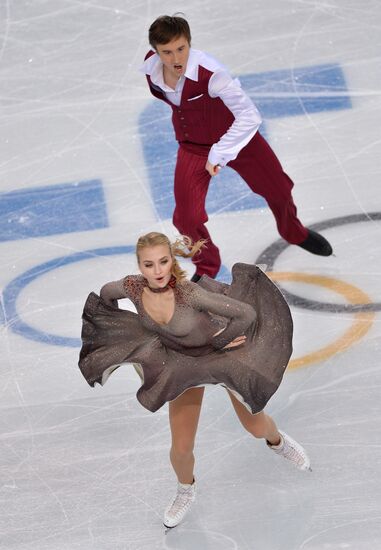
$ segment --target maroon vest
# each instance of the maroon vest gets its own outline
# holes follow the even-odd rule
[[[167,103],[172,109],[172,120],[177,140],[181,146],[194,152],[204,153],[207,157],[210,147],[220,139],[227,131],[235,119],[233,115],[220,98],[211,98],[208,93],[208,85],[213,72],[199,65],[197,82],[186,78],[182,94],[180,107],[173,105],[165,96],[163,91],[157,86],[153,84],[149,75],[146,76],[151,93],[157,98]],[[145,57],[145,60],[155,53],[151,50]]]

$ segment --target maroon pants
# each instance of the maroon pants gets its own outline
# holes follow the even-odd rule
[[[252,190],[263,197],[267,202],[275,217],[279,233],[285,240],[292,244],[299,244],[307,238],[307,230],[297,218],[297,213],[291,192],[294,183],[283,170],[278,159],[265,139],[257,132],[251,141],[241,151],[236,159],[228,163],[245,181]],[[205,168],[206,160],[205,149],[199,154],[191,153],[180,146],[178,153],[175,174],[174,192],[176,205],[173,217],[173,223],[181,234],[188,235],[192,240],[207,239],[207,246],[194,259],[197,273],[215,277],[221,265],[221,260],[218,248],[213,242],[205,225],[208,219],[205,207],[206,196],[211,177]]]

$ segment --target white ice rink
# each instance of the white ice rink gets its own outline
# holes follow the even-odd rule
[[[2,306],[0,313],[1,357],[0,548],[15,550],[381,550],[381,376],[380,372],[381,248],[381,3],[377,0],[227,0],[178,2],[161,0],[0,0],[0,231]],[[255,263],[266,253],[274,275],[288,292],[295,323],[294,353],[290,368],[268,408],[280,427],[302,443],[311,457],[313,473],[301,473],[242,430],[221,387],[209,387],[206,393],[196,447],[198,500],[182,525],[165,535],[161,519],[176,486],[168,455],[170,440],[166,407],[152,415],[134,399],[140,383],[132,368],[120,368],[103,387],[89,388],[77,367],[82,306],[88,292],[137,269],[132,249],[138,235],[155,229],[177,234],[171,223],[171,177],[175,152],[168,108],[152,98],[139,68],[147,49],[147,28],[158,15],[182,10],[191,24],[194,47],[206,50],[226,64],[256,102],[264,118],[264,132],[295,183],[294,196],[300,217],[306,225],[317,224],[333,245],[335,257],[315,257],[297,247],[275,248],[279,237],[271,213],[227,167],[213,182],[209,196],[210,228],[223,256],[222,280],[235,261]]]

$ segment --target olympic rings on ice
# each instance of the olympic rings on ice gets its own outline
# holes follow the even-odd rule
[[[291,359],[288,369],[292,370],[325,360],[334,355],[347,349],[366,334],[372,325],[376,313],[369,311],[359,311],[354,314],[354,321],[351,327],[347,330],[341,336],[331,343],[315,351],[295,359]],[[371,301],[370,299],[364,292],[353,285],[337,279],[329,277],[302,273],[282,272],[271,272],[267,274],[275,282],[288,281],[300,282],[309,284],[318,285],[331,290],[341,295],[351,304],[355,305],[359,304],[363,305]]]

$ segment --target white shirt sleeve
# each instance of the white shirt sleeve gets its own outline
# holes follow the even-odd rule
[[[223,69],[214,73],[210,79],[208,89],[209,94],[212,98],[219,97],[233,114],[235,119],[229,129],[211,149],[208,158],[210,164],[224,166],[230,161],[235,159],[243,147],[252,139],[259,127],[262,121],[261,117],[256,107],[249,97],[242,89],[238,79],[233,79],[229,73]]]

